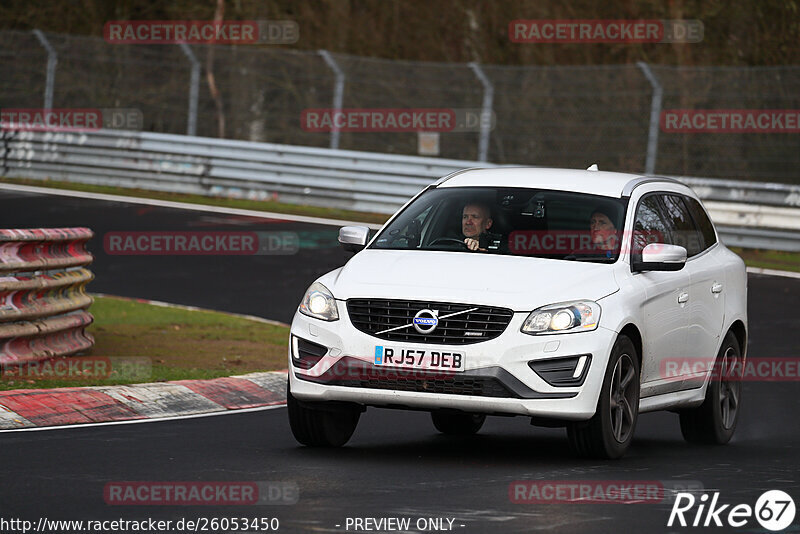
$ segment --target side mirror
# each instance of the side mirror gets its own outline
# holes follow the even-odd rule
[[[367,243],[369,235],[369,228],[362,226],[346,226],[340,228],[338,240],[344,250],[350,252],[357,252],[363,249]]]
[[[653,271],[676,271],[680,270],[684,267],[687,257],[687,250],[682,246],[658,243],[651,243],[644,247],[641,254],[632,255],[631,268],[632,272]]]

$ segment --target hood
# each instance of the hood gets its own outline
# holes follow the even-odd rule
[[[437,301],[487,305],[510,308],[516,311],[529,311],[544,305],[571,300],[586,299],[597,300],[618,290],[613,271],[613,265],[561,260],[443,251],[406,251],[365,249],[354,256],[344,267],[327,274],[319,280],[331,290],[336,298],[342,300],[353,298],[382,298]]]

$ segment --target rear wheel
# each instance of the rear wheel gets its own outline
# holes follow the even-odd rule
[[[433,411],[431,415],[435,428],[441,432],[450,435],[471,435],[477,433],[484,424],[486,416],[481,414],[475,414],[441,411]]]
[[[630,339],[623,335],[618,338],[612,350],[605,376],[595,415],[588,421],[568,424],[567,431],[571,449],[579,456],[612,459],[621,457],[627,450],[632,441],[638,416],[638,411],[640,387],[639,380],[640,375],[638,359],[635,347]]]
[[[725,444],[730,440],[736,428],[741,400],[741,373],[743,369],[743,361],[738,341],[733,333],[728,332],[718,354],[703,404],[696,408],[680,411],[680,425],[682,434],[685,440],[691,443],[710,444]]]
[[[316,406],[299,402],[292,394],[287,383],[287,403],[290,426],[295,439],[303,445],[318,447],[341,447],[351,438],[359,421],[361,410],[357,405],[350,406],[346,404],[320,403]]]

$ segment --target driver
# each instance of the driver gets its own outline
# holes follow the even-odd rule
[[[488,205],[474,202],[470,202],[465,205],[462,212],[462,232],[465,237],[464,242],[468,249],[472,251],[484,251],[488,250],[484,248],[479,248],[480,238],[484,233],[491,228],[493,221],[491,217],[491,210]]]

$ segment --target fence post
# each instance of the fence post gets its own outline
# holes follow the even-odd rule
[[[33,33],[46,50],[48,55],[46,74],[46,83],[44,101],[44,109],[48,110],[52,109],[53,102],[55,70],[57,63],[57,54],[55,50],[51,45],[44,34],[39,29],[34,29]]]
[[[645,173],[649,175],[654,174],[658,147],[659,123],[662,103],[663,89],[657,78],[651,70],[648,64],[640,61],[636,64],[640,68],[651,85],[653,90],[653,94],[651,102],[651,108]]]
[[[200,64],[190,47],[185,43],[180,43],[179,46],[191,63],[191,73],[189,93],[188,113],[187,124],[187,135],[192,136],[196,135],[197,114],[199,93]]]
[[[480,123],[480,133],[478,155],[478,160],[482,162],[487,161],[492,120],[492,113],[494,88],[490,81],[478,63],[470,61],[469,65],[481,83],[484,90]]]
[[[345,75],[328,51],[324,50],[317,51],[335,75],[335,84],[333,102],[333,106],[334,112],[338,114],[342,109],[345,80]],[[330,144],[331,149],[339,149],[340,132],[334,119],[332,126]]]

